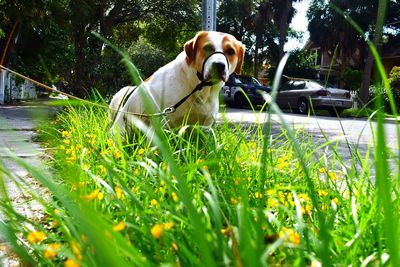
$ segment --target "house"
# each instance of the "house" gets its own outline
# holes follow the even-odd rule
[[[331,83],[335,83],[339,86],[343,84],[340,80],[341,73],[347,66],[362,71],[361,67],[364,63],[365,58],[358,48],[351,56],[344,57],[340,49],[337,50],[335,58],[333,56],[335,52],[322,49],[319,45],[310,40],[309,40],[303,49],[309,52],[310,54],[315,55],[315,67],[318,72],[318,79],[325,80],[328,76]],[[388,38],[381,48],[381,59],[386,71],[388,75],[394,66],[400,66],[400,33],[398,35]]]
[[[381,51],[381,59],[385,69],[386,73],[389,74],[393,67],[396,66],[400,66],[400,34],[397,35],[392,37],[387,40],[388,41],[383,44]]]

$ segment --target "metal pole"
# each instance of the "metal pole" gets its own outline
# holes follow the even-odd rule
[[[216,0],[202,0],[202,29],[205,31],[215,31],[216,29]]]

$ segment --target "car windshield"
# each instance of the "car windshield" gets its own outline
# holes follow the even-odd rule
[[[261,85],[261,84],[258,80],[253,77],[252,76],[251,81],[252,83],[257,85]]]
[[[324,89],[325,87],[318,83],[314,81],[308,81],[307,84],[308,82],[308,87],[314,89]]]

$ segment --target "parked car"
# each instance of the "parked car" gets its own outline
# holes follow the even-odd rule
[[[331,115],[336,116],[336,111],[338,115],[345,109],[351,108],[353,105],[350,92],[348,90],[336,88],[329,86],[324,86],[323,84],[316,81],[308,80],[289,80],[283,84],[279,89],[276,102],[283,109],[289,108],[302,114],[308,114],[308,112],[311,107],[315,110],[320,109],[325,109],[329,111]]]
[[[236,107],[242,107],[248,105],[248,101],[243,92],[246,94],[250,101],[254,105],[258,105],[266,103],[263,97],[258,91],[259,90],[268,93],[272,92],[270,87],[264,86],[256,79],[254,77],[241,75],[241,76],[233,74],[229,78],[228,80],[222,88],[220,92],[221,97],[228,105]]]

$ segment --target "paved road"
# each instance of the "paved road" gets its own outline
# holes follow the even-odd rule
[[[45,169],[44,165],[40,159],[43,151],[39,145],[32,140],[35,135],[35,129],[37,126],[38,119],[49,114],[49,108],[39,101],[33,104],[17,105],[0,105],[0,176],[4,179],[9,196],[15,209],[23,216],[29,218],[41,218],[44,214],[41,205],[32,199],[27,191],[32,190],[43,192],[37,181],[30,177],[29,173],[14,162],[9,156],[10,152],[19,157],[24,159],[28,164]],[[9,249],[6,243],[3,242],[0,236],[0,266],[20,266],[19,260]],[[0,220],[8,220],[4,216],[0,209]],[[21,187],[20,184],[25,184],[25,187]]]
[[[345,118],[338,120],[337,118],[325,116],[309,116],[288,113],[284,113],[283,118],[286,123],[292,126],[296,129],[303,128],[312,136],[314,141],[318,144],[325,143],[324,133],[329,140],[339,140],[339,145],[338,152],[344,160],[351,161],[351,155],[348,148],[346,138],[351,146],[358,149],[363,157],[369,148],[373,148],[373,141],[376,124],[365,119]],[[229,108],[224,112],[219,114],[219,120],[224,117],[233,122],[252,123],[265,123],[267,119],[266,113],[255,113],[251,110],[241,109],[233,109]],[[394,122],[387,122],[385,125],[386,138],[388,147],[392,150],[394,154],[398,154],[397,137],[396,126]],[[282,123],[278,116],[274,114],[270,117],[273,123],[273,132],[279,132]],[[373,149],[371,149],[371,156],[373,156]]]

